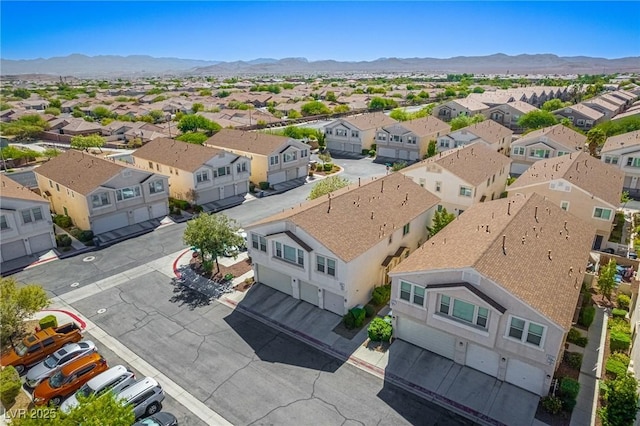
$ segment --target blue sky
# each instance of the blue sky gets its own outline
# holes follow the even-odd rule
[[[7,59],[35,59],[79,53],[89,55],[121,55],[144,54],[153,56],[227,61],[263,58],[305,57],[309,59],[372,60],[382,57],[432,57],[441,58],[492,54],[551,53],[563,56],[594,56],[610,58],[640,55],[640,2],[524,2],[460,2],[382,2],[326,2],[298,1],[288,2],[210,1],[180,2],[172,1],[62,2],[4,1],[0,1],[0,57]]]

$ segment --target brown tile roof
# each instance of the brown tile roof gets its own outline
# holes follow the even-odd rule
[[[470,98],[464,98],[460,99],[456,99],[450,102],[458,103],[457,104],[471,111],[478,111],[485,110],[489,108],[489,106],[483,103]]]
[[[600,112],[583,104],[572,105],[561,109],[558,111],[563,111],[566,109],[571,109],[593,120],[597,120],[603,117],[605,115]]]
[[[373,113],[368,113],[347,117],[342,119],[343,121],[348,123],[352,125],[360,130],[365,130],[378,128],[386,126],[398,122],[383,113],[384,112],[375,112]]]
[[[516,196],[484,203],[475,204],[418,249],[394,269],[392,273],[409,273],[434,270],[472,267],[480,273],[495,282],[517,298],[526,303],[565,329],[570,327],[578,298],[595,231],[586,223],[537,194],[533,194],[528,197]]]
[[[53,158],[34,170],[35,173],[60,184],[81,194],[86,195],[127,167],[115,162],[102,159],[96,156],[80,151],[71,149]]]
[[[421,168],[434,163],[449,171],[472,185],[477,185],[485,181],[499,170],[504,167],[507,174],[510,167],[511,159],[499,153],[482,143],[473,143],[462,147],[442,152],[435,156],[421,161],[401,170],[401,172],[409,171]]]
[[[290,137],[275,135],[259,132],[251,132],[232,129],[222,129],[212,137],[205,141],[205,145],[211,146],[217,148],[236,150],[251,153],[260,154],[265,156],[270,154],[283,144],[290,140]]]
[[[624,173],[618,168],[604,163],[585,152],[581,152],[548,159],[537,161],[509,187],[509,191],[516,191],[520,188],[557,179],[564,179],[612,205],[617,207],[620,202],[624,178]]]
[[[12,198],[47,203],[47,200],[46,200],[22,185],[15,181],[10,178],[4,174],[0,174],[0,195],[4,198]]]
[[[534,111],[538,110],[539,109],[530,104],[526,103],[527,102],[517,100],[517,101],[510,102],[506,104],[512,107],[517,110],[523,114]]]
[[[516,143],[519,145],[524,145],[538,140],[543,137],[546,137],[560,144],[565,147],[577,150],[581,150],[584,148],[587,137],[561,124],[558,124],[553,126],[540,129],[524,135]]]
[[[399,123],[395,123],[385,127],[386,131],[394,127],[403,128],[414,133],[419,137],[427,136],[439,132],[442,134],[449,132],[451,128],[449,124],[432,116],[424,117]]]
[[[492,120],[486,120],[466,127],[460,130],[465,130],[477,136],[490,144],[499,144],[504,137],[506,141],[510,144],[513,133],[513,131],[503,126]]]
[[[207,161],[213,157],[221,153],[221,150],[205,146],[178,141],[166,138],[158,138],[151,141],[135,151],[132,156],[145,160],[151,161],[189,172],[193,172],[203,165]]]
[[[71,119],[68,125],[66,125],[62,130],[73,131],[90,131],[101,130],[102,126],[98,123],[88,122],[82,119]]]
[[[601,153],[603,153],[619,149],[625,147],[640,145],[640,130],[636,130],[638,131],[629,132],[607,138],[602,148]]]
[[[384,239],[388,238],[389,234],[403,226],[438,203],[439,199],[400,173],[392,173],[385,177],[364,183],[360,186],[354,184],[332,193],[331,197],[324,196],[265,219],[247,227],[279,221],[288,221],[303,229],[337,256],[346,262],[353,260]]]

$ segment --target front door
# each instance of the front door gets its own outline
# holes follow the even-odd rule
[[[599,250],[601,247],[603,239],[603,236],[597,234],[594,240],[593,247],[591,247],[595,250]]]

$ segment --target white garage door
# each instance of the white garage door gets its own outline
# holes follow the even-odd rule
[[[128,219],[127,212],[123,212],[101,218],[93,220],[91,227],[94,234],[99,234],[130,225],[129,224]]]
[[[410,155],[408,150],[399,150],[399,158],[403,160],[409,160]]]
[[[161,203],[157,203],[152,205],[151,212],[151,217],[154,218],[160,218],[166,216],[168,213],[168,208],[167,203],[163,202]]]
[[[291,296],[292,292],[291,278],[288,276],[279,272],[270,269],[262,265],[258,264],[258,274],[259,282]]]
[[[268,181],[271,185],[284,182],[286,179],[286,172],[284,171],[279,171],[281,172],[272,173],[268,174]]]
[[[134,219],[134,223],[138,223],[149,220],[150,219],[149,214],[149,210],[147,206],[146,206],[135,209],[133,215]]]
[[[455,336],[450,335],[422,324],[413,321],[405,317],[398,317],[397,324],[396,337],[450,359],[454,359],[455,345]]]
[[[330,141],[327,144],[327,148],[331,151],[343,151],[343,143],[340,142]]]
[[[235,195],[235,185],[233,184],[231,184],[224,187],[223,192],[221,195],[222,196],[225,198],[231,197]]]
[[[289,180],[296,179],[298,176],[297,171],[298,173],[298,169],[297,168],[293,168],[286,171],[286,179]]]
[[[239,194],[244,194],[248,192],[248,182],[246,181],[245,181],[238,183],[237,188],[238,195]]]
[[[344,315],[345,313],[344,296],[337,294],[324,290],[323,299],[323,303],[324,309],[335,313],[340,315]]]
[[[465,364],[470,367],[495,377],[498,373],[499,361],[499,354],[487,348],[470,343],[467,346],[466,360]]]
[[[377,156],[392,158],[395,158],[395,149],[386,148],[380,147],[378,147],[377,152]]]
[[[536,367],[518,360],[510,359],[507,366],[505,381],[532,392],[538,395],[542,395],[545,374],[544,371]]]
[[[319,297],[318,290],[317,286],[312,285],[312,284],[301,281],[299,281],[300,291],[300,299],[310,303],[315,306],[318,306],[319,302]]]
[[[25,245],[22,240],[12,242],[8,243],[2,243],[0,246],[0,250],[2,258],[2,261],[6,261],[18,258],[26,255],[27,253]]]
[[[40,235],[29,238],[29,244],[32,253],[36,253],[49,250],[53,247],[51,235],[49,233],[45,233]]]

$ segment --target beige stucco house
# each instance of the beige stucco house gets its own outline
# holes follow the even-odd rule
[[[50,213],[49,202],[25,187],[9,178],[4,174],[0,174],[0,263],[49,250],[56,247],[52,218]]]
[[[373,112],[337,119],[324,127],[325,139],[326,145],[331,153],[347,152],[360,154],[364,150],[370,150],[375,139],[377,129],[396,123],[396,120],[389,117],[382,112]]]
[[[432,113],[435,117],[447,122],[456,117],[464,115],[465,116],[472,116],[478,114],[482,114],[489,109],[489,106],[472,98],[463,98],[449,101],[434,108]]]
[[[554,373],[562,358],[566,336],[571,327],[594,234],[588,224],[537,194],[526,197],[515,196],[473,206],[415,251],[390,273],[392,280],[391,306],[396,337],[539,395],[547,395]]]
[[[571,123],[581,130],[588,131],[593,127],[606,119],[604,114],[584,104],[575,104],[552,112],[560,121],[564,118],[568,119]]]
[[[428,191],[433,193],[441,199],[440,206],[446,208],[448,212],[459,215],[474,204],[499,198],[505,190],[511,160],[482,143],[475,143],[447,151],[400,170],[400,172]]]
[[[588,223],[597,231],[592,245],[593,249],[598,250],[604,247],[610,235],[616,211],[619,207],[624,177],[624,173],[616,167],[604,163],[584,151],[563,156],[539,161],[534,164],[508,188],[509,194],[529,194],[538,193],[557,205]]]
[[[254,183],[267,182],[271,185],[277,184],[308,176],[309,146],[298,140],[283,136],[274,135],[258,132],[252,132],[230,129],[223,129],[204,142],[206,146],[231,152],[251,159],[250,180]]]
[[[482,143],[488,146],[492,149],[505,155],[508,154],[513,136],[513,131],[506,127],[499,124],[492,120],[485,120],[483,121],[442,135],[437,138],[437,147],[438,151],[444,151],[477,142]]]
[[[512,142],[510,156],[513,161],[511,167],[511,173],[515,175],[521,175],[533,164],[537,161],[569,154],[575,152],[584,150],[587,137],[561,124],[558,124],[553,126],[540,129],[527,134],[521,138]]]
[[[70,150],[47,162],[34,170],[40,192],[50,201],[52,211],[57,214],[69,216],[72,220],[74,225],[83,230],[91,230],[95,234],[99,234],[152,219],[164,217],[168,214],[168,180],[166,176],[100,158],[85,152]]]
[[[359,185],[355,184],[326,196],[308,202],[245,227],[249,235],[249,254],[252,260],[256,281],[323,309],[342,315],[351,307],[369,302],[374,287],[388,282],[388,271],[398,264],[426,238],[426,226],[430,224],[438,199],[401,174],[393,173],[388,176]]]
[[[523,101],[514,101],[493,106],[484,112],[485,116],[499,124],[508,128],[515,132],[521,133],[524,129],[518,125],[518,122],[521,117],[526,114],[538,110],[535,106]]]
[[[377,130],[375,140],[377,147],[377,157],[394,160],[416,161],[421,159],[426,155],[430,141],[436,141],[439,136],[450,131],[451,127],[446,123],[432,116],[429,116],[421,118],[392,124],[383,127]]]
[[[629,132],[615,136],[609,137],[605,142],[601,150],[601,159],[604,163],[613,165],[621,170],[624,174],[623,190],[629,192],[629,195],[637,199],[640,198],[640,130]]]
[[[133,153],[133,163],[137,166],[148,171],[159,173],[168,177],[170,196],[182,200],[189,200],[189,192],[193,190],[197,195],[196,204],[201,205],[227,198],[246,194],[249,190],[249,179],[251,167],[251,159],[231,152],[196,144],[192,144],[165,138],[159,138],[148,143]]]

